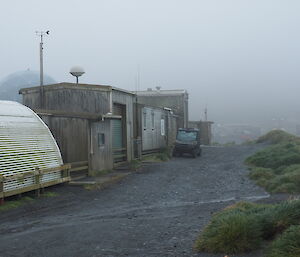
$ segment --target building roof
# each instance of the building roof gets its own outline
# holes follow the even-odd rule
[[[154,96],[165,95],[163,96],[170,95],[179,95],[188,94],[187,90],[183,89],[171,90],[157,90],[151,89],[153,90],[138,91],[134,92],[139,96]]]
[[[27,107],[19,103],[10,101],[0,101],[0,151],[2,156],[0,163],[0,175],[6,176],[10,176],[21,173],[32,172],[37,168],[41,170],[45,169],[58,167],[63,164],[60,151],[50,131],[43,121],[39,118],[37,114]],[[18,183],[16,184],[10,186],[12,187],[22,187]]]
[[[94,90],[107,91],[111,91],[112,89],[112,87],[107,85],[102,85],[88,84],[84,84],[78,83],[80,84],[63,82],[61,83],[59,83],[47,85],[44,86],[44,90],[48,90],[67,89],[82,89],[84,88]],[[34,87],[24,88],[20,89],[19,93],[21,94],[40,90],[40,86],[36,86]]]
[[[68,89],[85,89],[94,90],[105,91],[109,91],[113,90],[128,94],[135,95],[134,93],[126,90],[115,87],[114,87],[107,85],[86,84],[78,83],[79,84],[74,83],[62,82],[63,83],[59,83],[47,85],[44,86],[44,90],[49,90]],[[23,88],[19,90],[19,94],[34,92],[40,90],[40,86],[34,86],[36,87]]]

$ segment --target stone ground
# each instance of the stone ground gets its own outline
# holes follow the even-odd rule
[[[268,194],[247,178],[248,171],[243,162],[245,158],[258,150],[262,146],[252,145],[243,146],[215,147],[204,147],[202,157],[194,159],[187,156],[175,158],[168,162],[147,164],[138,172],[133,173],[117,183],[103,190],[88,191],[81,187],[59,186],[49,189],[59,194],[55,197],[38,199],[16,209],[0,213],[1,222],[0,227],[0,257],[19,256],[53,256],[57,257],[106,256],[193,256],[214,257],[223,256],[222,254],[214,255],[203,253],[195,253],[192,248],[193,244],[199,233],[209,221],[212,213],[220,210],[226,206],[242,200],[254,201],[271,200]],[[261,257],[261,252],[237,256],[239,257]]]

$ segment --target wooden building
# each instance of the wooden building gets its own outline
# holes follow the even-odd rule
[[[64,162],[73,164],[80,163],[85,165],[89,170],[90,175],[99,170],[108,170],[122,162],[127,162],[133,160],[133,104],[135,100],[135,95],[130,92],[109,86],[85,84],[60,83],[44,86],[41,91],[41,87],[36,87],[21,89],[19,93],[23,95],[23,103],[37,112],[49,127],[57,141],[60,148]]]

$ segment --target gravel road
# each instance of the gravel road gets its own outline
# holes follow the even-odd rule
[[[80,187],[60,186],[51,189],[59,193],[57,197],[39,199],[16,209],[0,213],[1,224],[0,229],[0,257],[19,256],[61,257],[110,256],[192,256],[215,257],[224,255],[213,255],[193,252],[192,246],[199,233],[208,222],[212,213],[220,210],[226,206],[242,200],[254,201],[259,199],[269,197],[267,193],[257,186],[247,178],[247,169],[243,164],[244,159],[262,146],[252,145],[246,146],[218,147],[204,147],[202,157],[194,159],[187,157],[175,158],[168,162],[147,164],[140,172],[133,173],[117,184],[103,190],[87,191]],[[261,253],[247,254],[238,257],[260,257]]]

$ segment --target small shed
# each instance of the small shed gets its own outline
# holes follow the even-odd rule
[[[50,131],[43,121],[29,108],[19,103],[10,101],[0,101],[0,200],[7,196],[22,193],[28,191],[35,190],[52,185],[68,181],[69,179],[68,170],[68,166],[64,166],[58,146]]]

